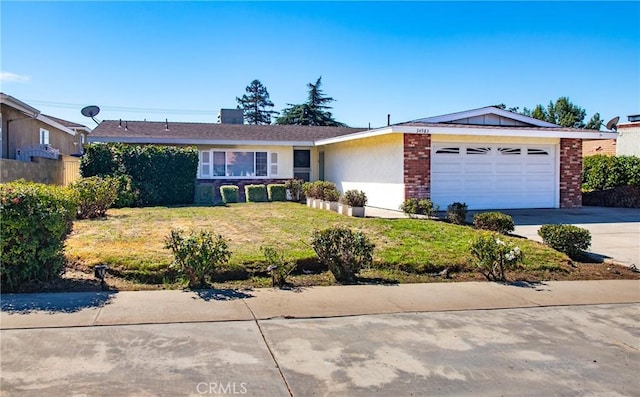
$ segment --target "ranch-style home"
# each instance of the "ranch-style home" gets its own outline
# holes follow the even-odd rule
[[[196,145],[199,151],[198,183],[212,184],[214,188],[227,184],[273,183],[296,177],[308,180],[320,179],[334,182],[341,191],[352,189],[362,190],[367,194],[369,206],[394,210],[407,198],[429,198],[442,208],[454,202],[466,202],[470,209],[566,208],[581,206],[582,139],[615,139],[615,133],[567,128],[493,107],[472,110],[416,120],[373,129],[364,129],[286,125],[261,125],[124,121],[114,120],[104,121],[92,131],[89,142],[115,142],[139,144]]]

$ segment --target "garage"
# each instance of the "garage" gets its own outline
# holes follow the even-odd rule
[[[453,202],[465,202],[472,209],[557,208],[559,203],[557,190],[558,182],[556,159],[556,145],[495,144],[481,143],[439,142],[431,147],[431,200],[443,210]]]

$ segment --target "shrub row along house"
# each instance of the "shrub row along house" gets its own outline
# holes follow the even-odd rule
[[[248,184],[280,182],[295,177],[308,181],[325,180],[335,183],[340,191],[355,189],[366,192],[369,206],[395,210],[407,198],[429,198],[442,208],[454,202],[466,202],[471,209],[550,208],[568,208],[581,206],[582,139],[609,139],[617,137],[615,133],[567,128],[494,107],[486,107],[467,111],[416,120],[373,129],[287,125],[260,125],[122,121],[104,121],[92,131],[89,142],[116,142],[134,144],[195,145],[199,149],[198,184],[212,184],[216,193],[220,185],[233,184],[242,187]]]

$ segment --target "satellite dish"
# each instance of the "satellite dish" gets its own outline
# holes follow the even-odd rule
[[[621,117],[617,116],[613,118],[606,124],[606,128],[609,130],[616,131],[617,129],[617,124],[620,118]]]
[[[90,117],[96,124],[100,124],[99,123],[94,117],[100,112],[100,108],[99,107],[94,105],[89,105],[91,106],[87,106],[82,109],[81,110],[81,114],[86,117]]]

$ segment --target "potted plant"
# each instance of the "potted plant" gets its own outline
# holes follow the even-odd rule
[[[327,188],[323,190],[324,208],[325,210],[336,211],[338,210],[338,202],[340,198],[340,194],[335,185],[331,188]]]
[[[340,202],[338,212],[344,215],[352,216],[357,217],[364,217],[364,208],[367,202],[366,194],[362,191],[356,190],[347,190],[344,194],[340,199]]]

